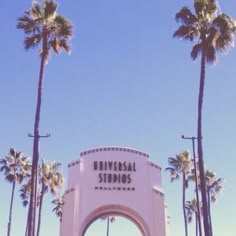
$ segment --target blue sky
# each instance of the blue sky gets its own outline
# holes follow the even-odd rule
[[[170,183],[168,174],[163,171],[167,164],[167,158],[185,149],[191,149],[191,142],[180,139],[181,135],[196,136],[197,97],[200,66],[198,59],[194,62],[190,59],[191,43],[172,38],[173,33],[178,26],[174,19],[174,15],[184,5],[191,6],[192,1],[182,0],[148,1],[134,0],[86,0],[59,0],[59,11],[73,22],[75,35],[72,41],[72,55],[52,55],[46,70],[40,128],[41,135],[51,133],[50,139],[41,139],[40,152],[42,157],[51,160],[55,159],[62,162],[64,175],[67,176],[67,164],[78,157],[80,152],[91,148],[110,145],[130,147],[149,153],[151,160],[162,167],[163,187],[170,217],[170,236],[183,236],[183,229],[181,206],[181,183]],[[234,236],[235,219],[228,213],[236,211],[234,201],[235,191],[235,156],[236,110],[235,106],[236,96],[236,52],[233,48],[227,55],[219,55],[217,65],[207,66],[203,116],[203,138],[205,163],[207,168],[216,172],[218,176],[224,178],[224,189],[217,202],[212,208],[215,236]],[[5,0],[0,1],[1,55],[0,105],[1,111],[0,134],[0,155],[4,157],[12,146],[31,156],[32,152],[32,141],[26,134],[32,132],[33,127],[39,66],[38,50],[25,52],[23,45],[24,34],[15,27],[17,18],[26,10],[30,8],[31,0],[14,1],[12,4]],[[0,235],[5,235],[10,194],[10,188],[0,176],[0,213]],[[51,205],[45,203],[42,236],[58,236],[58,220],[51,214]],[[14,208],[12,235],[23,235],[26,209],[22,209],[20,200],[16,197]],[[236,18],[236,2],[232,0],[220,1],[221,10]],[[189,197],[193,194],[189,191]]]

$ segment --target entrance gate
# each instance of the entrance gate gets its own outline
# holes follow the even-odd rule
[[[105,147],[101,148],[93,149],[81,153],[79,160],[73,162],[68,165],[68,189],[65,194],[65,203],[63,207],[63,214],[60,226],[60,236],[84,236],[87,227],[96,219],[101,216],[108,215],[122,215],[132,220],[140,230],[143,236],[166,236],[166,225],[164,195],[161,186],[161,168],[149,160],[149,155],[143,152],[128,148],[120,147]]]

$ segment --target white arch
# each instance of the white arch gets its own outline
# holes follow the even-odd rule
[[[149,155],[140,151],[134,150],[129,148],[117,147],[104,147],[89,150],[81,153],[80,159],[73,162],[68,165],[69,170],[68,177],[68,189],[65,195],[65,204],[63,207],[63,215],[60,227],[60,236],[83,236],[90,224],[95,220],[103,215],[107,215],[111,214],[124,216],[134,222],[143,236],[166,236],[166,227],[164,195],[161,185],[161,168],[157,165],[148,160]],[[123,175],[129,176],[129,182],[116,181]],[[117,177],[110,179],[107,176]],[[132,166],[128,169],[126,166]],[[99,162],[99,168],[97,167]]]

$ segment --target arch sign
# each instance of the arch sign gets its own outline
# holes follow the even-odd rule
[[[60,236],[84,236],[86,231],[90,224],[98,218],[105,215],[118,215],[123,216],[134,222],[143,236],[166,236],[166,224],[164,196],[161,185],[161,168],[149,160],[149,155],[143,152],[128,148],[120,147],[103,147],[82,152],[79,159],[73,162],[68,165],[68,189],[65,194],[65,203],[63,207],[63,214],[60,226]]]

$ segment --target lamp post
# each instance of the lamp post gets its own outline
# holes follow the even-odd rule
[[[107,217],[107,234],[105,235],[109,236],[109,225],[110,221],[109,223],[110,219],[109,214]]]
[[[197,167],[195,151],[195,140],[199,139],[196,137],[186,137],[183,135],[180,137],[183,139],[187,139],[192,141],[193,157],[194,168],[195,182],[196,193],[197,207],[198,227],[199,225],[199,236],[202,236],[201,218],[200,212],[201,214],[200,207],[199,194],[198,187],[199,185],[198,184]]]

